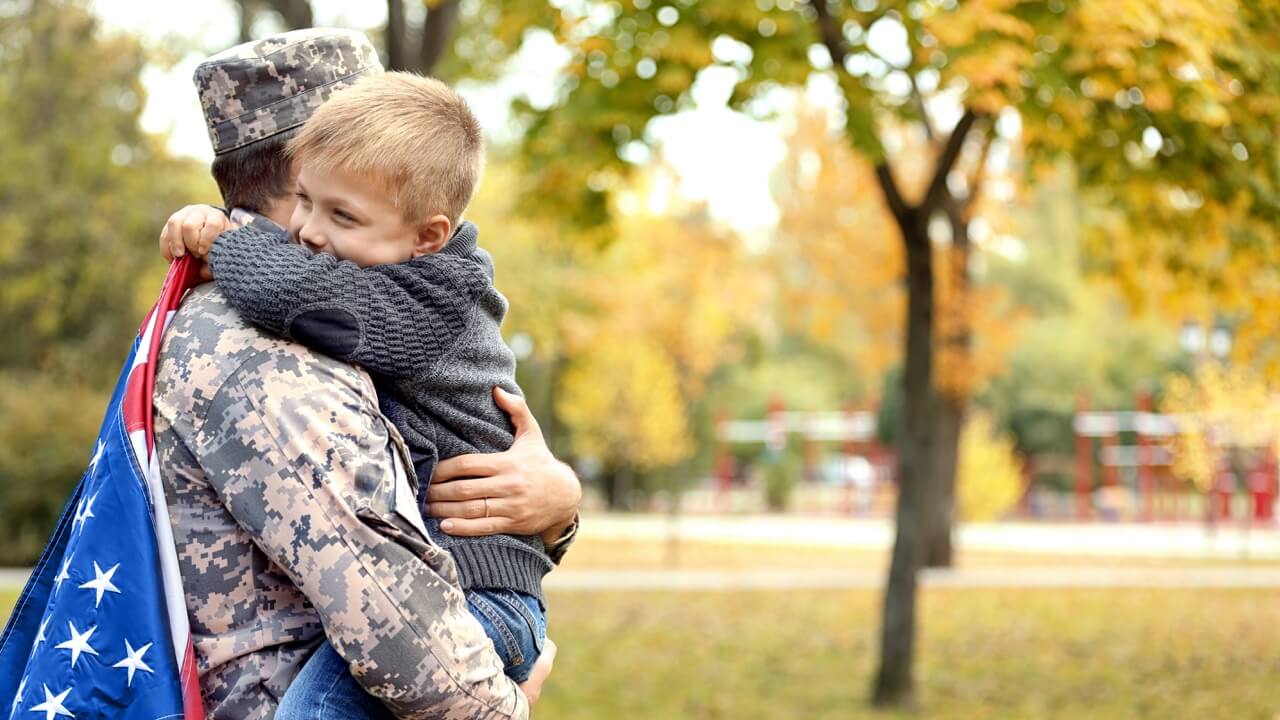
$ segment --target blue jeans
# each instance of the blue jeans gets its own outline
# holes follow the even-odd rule
[[[392,720],[392,715],[379,701],[364,691],[351,675],[347,664],[326,640],[313,654],[290,686],[275,715],[275,720]],[[508,676],[517,683],[527,680],[533,665],[543,648],[546,637],[546,614],[539,600],[526,594],[508,590],[475,590],[465,592],[468,607],[492,641]]]

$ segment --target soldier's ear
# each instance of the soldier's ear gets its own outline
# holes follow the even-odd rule
[[[424,220],[419,224],[413,250],[413,257],[418,257],[424,255],[433,254],[441,250],[446,245],[452,234],[452,227],[448,218],[441,214],[436,214]]]

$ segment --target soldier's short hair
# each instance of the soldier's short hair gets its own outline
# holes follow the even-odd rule
[[[229,208],[241,208],[258,213],[266,212],[273,201],[288,196],[294,189],[294,179],[291,162],[287,152],[288,141],[298,133],[294,129],[215,156],[210,169],[221,194],[225,206]]]
[[[384,186],[408,221],[417,222],[439,212],[447,216],[455,228],[473,193],[484,167],[484,144],[481,126],[463,99],[441,81],[410,73],[390,72],[363,78],[322,105],[290,143],[289,153],[302,166],[360,174]]]

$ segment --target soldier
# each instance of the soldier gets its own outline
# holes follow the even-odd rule
[[[404,444],[392,423],[380,414],[373,385],[363,370],[262,332],[242,321],[211,283],[193,291],[173,319],[161,351],[155,390],[155,435],[209,718],[270,718],[304,660],[326,635],[362,687],[399,717],[524,718],[555,655],[550,643],[545,663],[521,689],[507,679],[488,639],[465,607],[452,558],[426,537]],[[292,210],[292,171],[283,151],[286,140],[331,93],[380,68],[374,51],[362,34],[338,30],[304,30],[233,48],[203,63],[195,73],[216,154],[211,170],[236,221],[279,232]],[[517,443],[505,454],[460,457],[440,466],[431,494],[433,514],[450,518],[444,529],[470,534],[519,532],[541,534],[556,561],[574,535],[580,487],[572,471],[552,458],[521,400],[511,400]],[[168,232],[200,232],[177,217]]]

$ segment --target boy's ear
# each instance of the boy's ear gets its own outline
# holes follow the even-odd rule
[[[430,217],[420,223],[413,250],[413,257],[418,257],[424,255],[433,254],[443,249],[451,237],[452,229],[449,219],[441,213]]]

